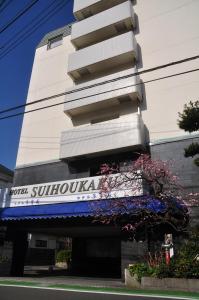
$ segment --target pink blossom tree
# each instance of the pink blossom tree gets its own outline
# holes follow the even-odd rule
[[[139,233],[144,231],[167,226],[176,231],[182,231],[188,226],[189,214],[187,203],[183,200],[185,199],[183,188],[179,185],[179,179],[171,172],[172,162],[167,162],[160,160],[153,160],[149,155],[141,154],[137,160],[122,166],[105,164],[101,166],[100,174],[102,175],[101,186],[101,198],[106,199],[103,206],[100,204],[94,207],[97,217],[95,219],[106,224],[115,223],[122,227],[129,237],[139,236]],[[123,191],[122,197],[121,195],[118,191]],[[191,200],[186,197],[187,202]]]

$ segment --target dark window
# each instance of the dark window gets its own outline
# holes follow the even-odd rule
[[[119,23],[115,25],[115,27],[118,33],[124,33],[128,30],[125,23]]]
[[[35,240],[35,246],[38,247],[47,248],[47,240]]]
[[[119,115],[117,114],[113,115],[111,115],[103,117],[101,117],[91,120],[91,122],[89,123],[94,124],[99,123],[111,120],[118,119],[119,117]]]
[[[62,44],[63,36],[61,35],[59,36],[58,36],[49,40],[48,43],[47,49],[50,50],[48,49],[52,49],[56,47],[61,45]]]

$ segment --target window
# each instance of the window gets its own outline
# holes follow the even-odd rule
[[[89,10],[84,10],[82,13],[82,16],[83,14],[84,18],[88,18],[88,17],[92,16],[92,12]]]
[[[113,120],[119,118],[119,114],[114,114],[116,115],[107,116],[99,118],[96,118],[90,121],[91,124],[94,124],[104,122],[111,120]]]
[[[124,33],[128,30],[125,23],[119,22],[121,23],[117,23],[115,26],[116,29],[118,33]]]
[[[35,240],[35,247],[47,248],[47,240]]]
[[[48,49],[52,49],[56,47],[61,45],[62,44],[63,36],[61,35],[59,36],[58,36],[49,40],[48,43],[47,49],[50,50]]]

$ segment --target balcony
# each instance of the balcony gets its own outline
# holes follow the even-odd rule
[[[85,156],[97,155],[102,153],[106,154],[107,153],[128,150],[139,147],[144,146],[144,127],[143,122],[140,116],[136,114],[131,116],[127,123],[127,121],[121,118],[106,122],[85,126],[80,127],[69,130],[63,132],[61,137],[60,152],[60,159],[70,159],[78,157]]]
[[[112,74],[112,75],[102,77],[102,78],[88,82],[83,84],[76,85],[73,89],[66,91],[70,93],[66,95],[64,107],[64,112],[72,118],[73,117],[85,113],[91,112],[97,109],[101,109],[106,108],[109,104],[111,105],[120,104],[123,100],[123,98],[133,101],[141,100],[141,86],[137,84],[139,80],[137,76],[130,76],[123,79],[118,79],[118,78],[129,75],[133,74],[138,70],[135,68],[130,68],[130,69]],[[74,91],[78,89],[80,91]]]
[[[112,1],[104,0],[74,0],[74,5],[73,12],[76,18],[76,19],[81,20],[89,17],[103,11],[121,3],[127,1],[125,0],[110,0]]]
[[[136,56],[137,45],[134,37],[133,32],[128,32],[109,39],[91,46],[85,48],[75,52],[69,55],[68,68],[68,73],[74,80],[78,80],[92,74],[96,75],[112,69],[131,64],[133,67]]]
[[[71,40],[75,47],[79,49],[94,44],[112,37],[130,30],[134,27],[134,13],[132,5],[130,1],[126,1],[128,2],[123,3],[105,11],[76,23],[74,23],[72,27]]]

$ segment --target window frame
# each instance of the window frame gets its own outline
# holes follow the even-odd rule
[[[48,39],[47,50],[51,50],[63,44],[63,34],[59,35],[55,37],[51,37],[53,38]],[[52,44],[58,42],[60,41],[61,42],[56,45],[52,47]]]

